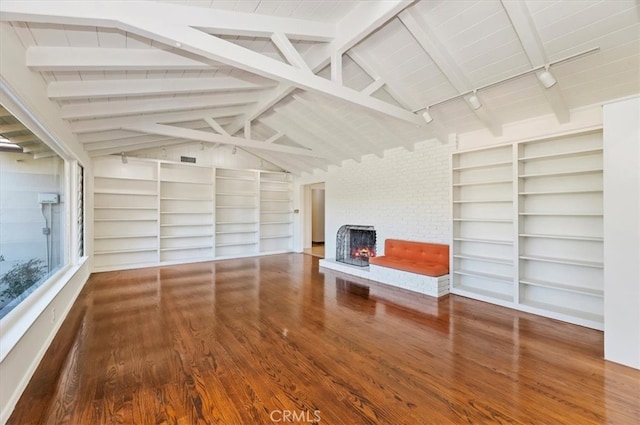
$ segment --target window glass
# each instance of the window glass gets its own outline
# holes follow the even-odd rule
[[[2,134],[3,139],[16,144],[9,149],[0,147],[0,318],[2,318],[66,263],[64,250],[66,233],[65,225],[64,160],[35,138],[26,128],[17,126],[16,133]]]

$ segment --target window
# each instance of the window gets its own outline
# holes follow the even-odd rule
[[[35,141],[36,146],[15,151],[0,151],[0,318],[2,318],[58,270],[67,262],[65,251],[65,240],[67,233],[65,226],[65,161],[40,142]],[[4,135],[11,141],[12,135]],[[14,136],[17,140],[21,135]]]

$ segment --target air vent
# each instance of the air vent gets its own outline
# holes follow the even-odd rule
[[[196,159],[195,157],[181,156],[181,162],[188,163],[196,163]]]

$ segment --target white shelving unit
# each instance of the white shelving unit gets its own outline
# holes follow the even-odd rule
[[[94,171],[94,266],[97,272],[132,267],[156,263],[158,249],[157,230],[158,222],[157,165],[153,163],[131,161],[129,164],[122,164],[120,158],[97,162]]]
[[[214,251],[213,170],[207,167],[167,163],[160,163],[160,262],[173,262],[196,261],[213,259]]]
[[[259,255],[269,253],[292,251],[292,189],[291,176],[287,173],[264,171],[215,168],[190,164],[129,158],[126,164],[116,156],[94,159],[94,183],[95,191],[94,214],[95,229],[94,244],[94,263],[96,271],[102,271]]]
[[[215,257],[233,257],[254,255],[258,253],[258,237],[259,231],[258,227],[259,201],[259,175],[257,171],[222,169],[218,168],[216,172],[216,230]]]
[[[488,298],[505,302],[514,302],[514,265],[513,256],[514,243],[513,200],[513,154],[511,146],[503,146],[495,148],[487,149],[456,154],[452,157],[453,187],[453,230],[454,238],[451,253],[451,284],[457,293],[483,299]]]
[[[292,250],[292,240],[293,236],[292,223],[292,198],[291,177],[288,173],[270,172],[261,172],[260,177],[260,252],[286,252]]]
[[[583,133],[455,153],[452,157],[453,238],[451,259],[452,269],[452,293],[463,295],[599,329],[603,328],[603,225],[602,134],[600,130]]]

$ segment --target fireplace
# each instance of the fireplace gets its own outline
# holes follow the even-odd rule
[[[376,243],[376,232],[373,226],[351,225],[344,225],[338,230],[336,244],[336,261],[357,266],[364,267],[369,266],[369,257],[375,257]]]

